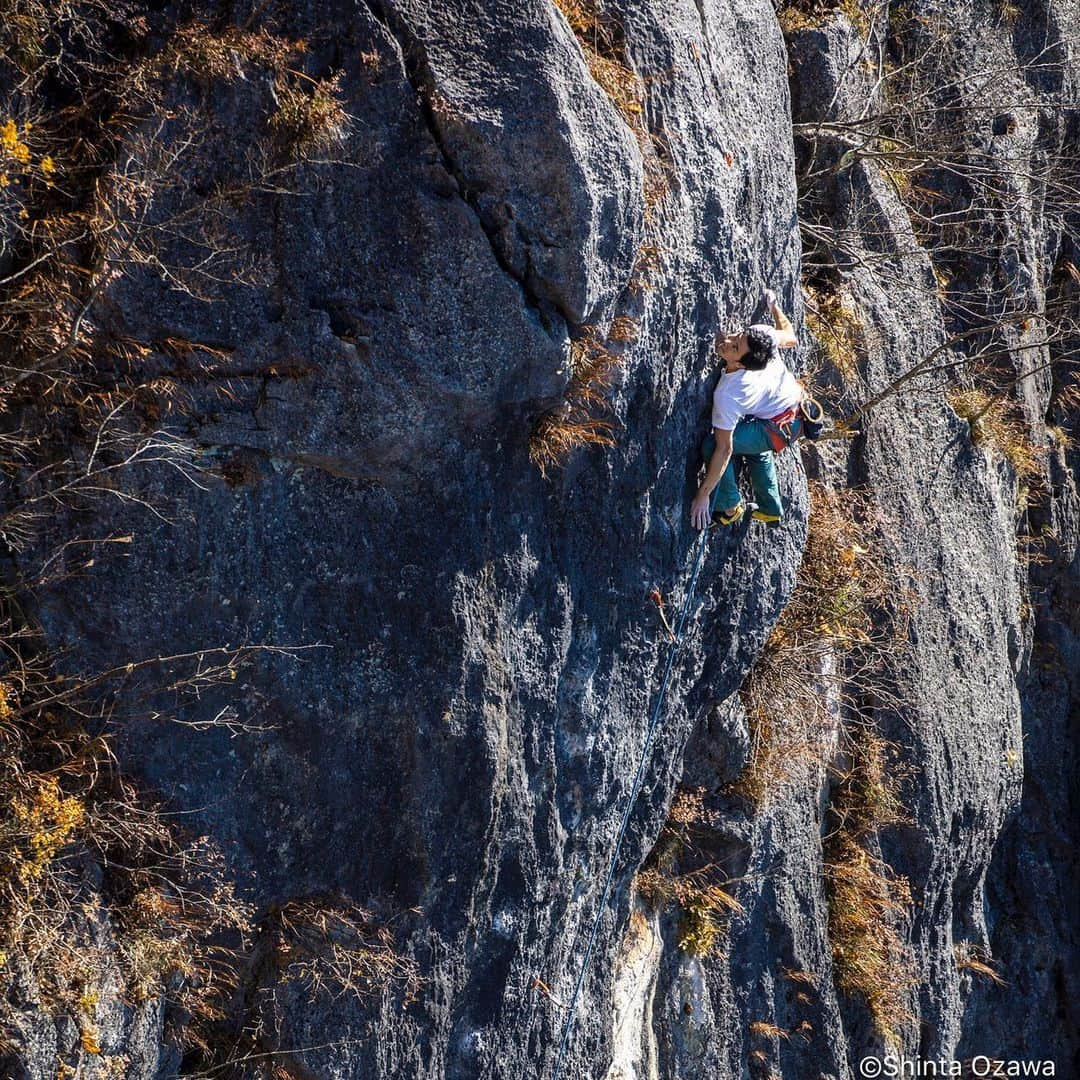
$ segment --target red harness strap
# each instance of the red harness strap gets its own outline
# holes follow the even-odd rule
[[[790,425],[800,416],[800,408],[796,406],[766,421],[767,432],[774,451],[779,453],[788,447],[792,441],[791,436]]]

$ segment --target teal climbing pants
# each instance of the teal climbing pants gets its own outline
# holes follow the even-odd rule
[[[773,447],[769,434],[770,424],[766,421],[744,418],[738,422],[732,436],[732,456],[710,500],[710,510],[727,509],[738,505],[741,499],[736,480],[735,457],[744,458],[748,464],[754,497],[760,511],[770,516],[781,517],[783,513],[776,472]],[[716,445],[711,433],[702,444],[702,453],[707,467]],[[792,437],[798,437],[802,423],[797,420],[792,425]]]

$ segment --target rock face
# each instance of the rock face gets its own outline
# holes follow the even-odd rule
[[[269,729],[241,736],[131,717],[121,734],[124,766],[222,844],[246,894],[260,907],[333,892],[397,915],[402,940],[425,980],[416,1000],[310,997],[286,983],[249,997],[285,1076],[307,1078],[548,1076],[670,646],[649,590],[688,621],[578,1007],[563,1074],[596,1077],[850,1077],[860,1056],[885,1052],[861,1005],[835,990],[821,858],[830,780],[826,769],[752,810],[729,794],[750,739],[736,693],[793,590],[806,534],[807,476],[794,453],[780,461],[787,520],[778,531],[748,523],[708,538],[695,595],[686,596],[700,543],[687,519],[717,366],[710,349],[717,330],[749,321],[764,286],[801,322],[799,200],[786,45],[771,4],[749,0],[610,5],[605,25],[644,84],[643,110],[630,123],[590,72],[590,48],[554,4],[336,2],[290,5],[284,30],[309,42],[309,75],[339,74],[350,129],[326,160],[297,166],[283,191],[255,193],[240,217],[266,278],[196,303],[141,271],[110,284],[95,316],[112,333],[151,344],[150,369],[185,378],[190,402],[177,425],[201,447],[212,473],[196,488],[175,474],[141,473],[141,494],[169,503],[171,524],[122,505],[109,510],[103,527],[135,536],[129,553],[37,597],[39,618],[71,671],[243,642],[307,647],[296,660],[264,655],[229,689],[183,705],[183,720],[207,719],[227,702]],[[1055,448],[1044,503],[1024,516],[1013,471],[980,449],[945,400],[943,373],[876,409],[851,448],[808,455],[808,468],[832,484],[866,488],[898,528],[890,559],[918,592],[908,664],[894,676],[902,707],[879,719],[902,752],[909,823],[881,836],[882,855],[913,884],[915,902],[904,930],[915,960],[902,1048],[907,1055],[1055,1058],[1062,1076],[1076,1058],[1068,771],[1077,687],[1075,456]],[[842,274],[872,332],[856,388],[870,395],[944,340],[942,315],[925,286],[934,273],[897,194],[872,161],[858,160],[834,187],[827,223],[851,238]],[[651,910],[630,889],[680,785],[706,788],[725,874],[742,882],[721,949],[701,959],[680,950],[678,916]],[[620,316],[634,331],[612,345],[623,358],[607,394],[616,445],[580,449],[546,479],[529,461],[529,430],[567,391],[573,347],[589,327],[603,338]],[[790,36],[795,124],[852,119],[874,91],[858,67],[858,36],[843,17]],[[957,25],[1013,66],[1080,28],[1074,5],[1035,5],[1011,32],[996,14],[948,3]],[[253,79],[178,86],[228,151],[263,123],[272,89]],[[1044,305],[1076,224],[1043,216],[1035,205],[998,243],[1026,268],[1033,305]],[[1035,163],[1077,141],[1075,52],[1051,114],[1024,113],[1012,156]],[[1052,562],[1030,572],[1017,559],[1017,531],[1037,518],[1053,530]],[[1049,375],[1022,384],[1028,421],[1041,441],[1054,408]],[[185,1074],[166,1050],[131,1054],[130,1078]],[[1002,988],[956,965],[957,946],[983,949],[1009,984]],[[51,1077],[48,1048],[22,1051],[14,1075]],[[667,191],[646,200],[645,180],[658,161]],[[798,994],[790,971],[812,973],[815,992]],[[180,360],[160,343],[190,342]]]

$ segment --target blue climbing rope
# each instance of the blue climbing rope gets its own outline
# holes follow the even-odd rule
[[[638,796],[659,720],[675,658],[681,648],[685,624],[706,549],[707,528],[700,533],[696,560],[675,629],[658,695],[654,706],[637,770],[625,807],[606,876],[603,890],[573,993],[567,1007],[568,1012],[551,1080],[559,1080],[575,1017],[575,1011],[603,915],[610,893],[619,853],[634,805]]]

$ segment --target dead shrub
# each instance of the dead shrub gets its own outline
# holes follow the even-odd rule
[[[276,70],[282,70],[294,56],[303,51],[303,45],[275,35],[264,29],[248,30],[231,26],[216,28],[204,22],[194,21],[178,26],[160,51],[135,68],[131,74],[139,91],[145,93],[152,79],[164,74],[181,72],[208,81],[234,79],[243,74],[242,65],[257,65]]]
[[[979,388],[952,388],[947,393],[947,399],[956,414],[968,423],[973,442],[1008,461],[1021,481],[1032,483],[1041,481],[1048,452],[1047,448],[1036,443],[1029,433],[1014,404],[1004,396]]]
[[[712,815],[703,807],[703,789],[680,789],[674,796],[668,818],[642,869],[635,878],[635,889],[647,905],[660,911],[673,904],[680,908],[679,947],[691,955],[701,957],[711,954],[719,943],[731,915],[743,913],[744,908],[729,887],[731,883],[700,849],[698,841],[708,836]]]
[[[283,981],[296,982],[307,987],[312,998],[324,994],[334,997],[349,995],[361,998],[380,993],[388,986],[396,984],[403,989],[405,1000],[414,999],[420,983],[417,963],[398,949],[392,920],[380,920],[370,911],[340,895],[294,899],[271,912],[264,931],[270,943],[274,960]]]
[[[87,994],[95,993],[104,968],[103,936],[115,942],[109,958],[119,966],[124,993],[139,1001],[156,997],[167,989],[195,1018],[213,1010],[233,968],[231,950],[208,944],[221,934],[240,942],[249,927],[249,909],[234,894],[219,851],[205,838],[187,839],[118,774],[108,738],[88,731],[87,722],[100,712],[87,695],[66,692],[69,681],[52,677],[46,664],[21,662],[9,668],[4,683],[4,721],[0,729],[0,950],[7,962],[0,972],[0,984],[16,978],[32,983],[45,1003],[70,1008]],[[9,619],[1,636],[11,655],[33,646],[37,639],[14,632]],[[101,884],[91,888],[85,882],[96,875]]]
[[[330,79],[312,80],[280,77],[275,86],[278,108],[270,118],[270,128],[275,138],[288,154],[296,158],[304,158],[327,150],[342,140],[347,126],[347,117],[340,96],[340,75]]]
[[[852,491],[836,492],[812,483],[807,541],[793,594],[740,690],[751,731],[751,758],[734,789],[756,804],[805,768],[822,766],[829,753],[828,732],[839,728],[842,709],[857,710],[861,698],[889,699],[888,663],[903,650],[913,595],[899,583],[883,549],[884,521],[867,496]]]
[[[230,215],[265,184],[282,191],[284,167],[270,166],[262,134],[222,157],[197,106],[162,105],[169,79],[236,80],[257,65],[305,94],[289,100],[277,126],[282,139],[301,151],[319,145],[338,121],[335,84],[284,70],[302,46],[263,32],[168,26],[166,13],[150,41],[146,22],[127,5],[94,0],[10,0],[0,4],[0,73],[23,73],[0,104],[0,209],[10,226],[4,238],[5,269],[0,285],[0,342],[5,354],[0,401],[10,421],[0,439],[0,474],[13,479],[0,511],[0,535],[20,556],[21,577],[0,589],[0,1010],[0,1029],[14,1033],[24,991],[76,1020],[83,1055],[104,1056],[94,1018],[98,999],[108,992],[136,1002],[166,997],[193,1020],[180,1039],[194,1046],[223,1014],[247,964],[252,912],[233,887],[221,852],[205,837],[190,836],[124,778],[110,743],[117,719],[183,722],[193,728],[223,727],[233,734],[260,729],[226,707],[215,717],[180,720],[137,704],[198,696],[231,684],[250,649],[208,648],[186,657],[135,657],[111,670],[83,675],[53,670],[46,641],[26,617],[22,591],[82,570],[108,545],[131,543],[131,535],[93,539],[65,526],[107,499],[119,499],[168,521],[167,511],[128,481],[135,468],[167,466],[200,483],[192,446],[159,427],[175,381],[139,373],[152,353],[189,368],[196,349],[207,366],[224,359],[215,349],[166,337],[159,349],[105,326],[106,289],[124,273],[148,271],[197,299],[255,278]],[[80,100],[40,115],[25,103],[70,97]],[[50,551],[39,541],[43,519],[62,534]]]
[[[589,445],[614,446],[613,423],[594,414],[606,406],[608,389],[625,361],[626,352],[638,339],[638,319],[622,311],[612,319],[606,337],[602,337],[595,326],[585,325],[571,342],[569,352],[570,379],[564,403],[538,418],[530,434],[529,451],[531,460],[546,477],[549,470],[562,466],[575,449]],[[652,276],[660,269],[662,249],[654,243],[642,243],[639,247],[625,295],[638,295],[652,287]]]
[[[807,325],[819,344],[826,359],[846,383],[854,382],[859,372],[859,360],[865,349],[865,326],[857,311],[854,302],[843,290],[806,284],[804,288]]]

